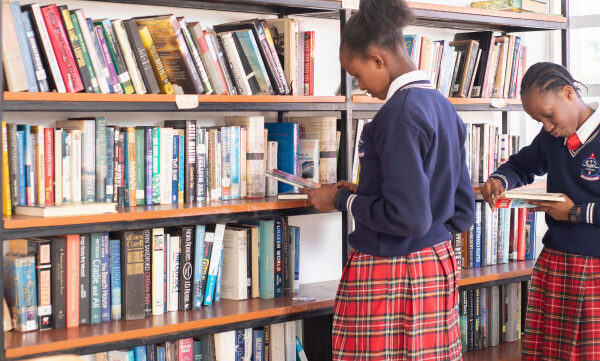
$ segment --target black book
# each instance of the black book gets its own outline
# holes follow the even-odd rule
[[[157,361],[156,348],[156,344],[148,344],[150,345],[146,345],[146,361]]]
[[[94,88],[92,82],[92,77],[90,74],[83,55],[82,47],[80,43],[83,39],[80,40],[77,35],[70,16],[70,13],[66,5],[57,6],[61,16],[71,48],[84,88],[85,92],[90,93],[94,93]]]
[[[474,338],[475,333],[474,320],[474,309],[473,304],[474,294],[474,290],[467,290],[467,315],[468,321],[467,319],[468,327],[468,351],[472,351],[475,350],[474,346],[475,342]]]
[[[145,288],[140,286],[144,283],[145,278],[144,265],[144,230],[136,230],[134,231],[124,231],[119,233],[119,239],[121,239],[121,290],[122,318],[126,320],[144,319],[146,306],[145,301]]]
[[[51,259],[52,267],[51,278],[52,290],[51,294],[52,314],[52,322],[55,329],[66,328],[66,237],[51,237],[50,239],[52,243],[51,250]]]
[[[152,232],[149,228],[143,231],[144,251],[143,258],[144,256],[144,304],[145,316],[152,316],[152,249]]]
[[[24,10],[21,14],[29,48],[31,55],[35,74],[38,87],[40,92],[49,92],[50,90],[47,74],[47,70],[44,68],[43,57],[41,53],[31,21],[32,18],[29,10]]]
[[[481,31],[475,32],[459,33],[455,34],[454,40],[475,40],[479,42],[479,49],[481,49],[481,58],[473,84],[472,91],[469,97],[481,97],[486,76],[489,66],[493,66],[493,62],[490,56],[495,42],[495,38],[492,31]]]
[[[290,275],[290,271],[289,264],[290,264],[289,249],[290,244],[289,241],[289,229],[288,218],[284,216],[283,221],[283,239],[282,243],[283,255],[283,292],[285,296],[291,294],[291,278],[289,278],[294,276]]]
[[[179,310],[183,311],[192,310],[193,279],[194,231],[194,227],[180,227],[175,230],[180,239],[179,288]]]
[[[91,318],[91,311],[90,304],[91,300],[90,293],[90,238],[89,234],[80,234],[80,289],[79,312],[79,325],[83,325],[90,324]]]
[[[275,217],[274,220],[274,269],[275,291],[275,297],[282,297],[283,295],[283,239],[283,226],[284,222],[282,217]]]
[[[19,198],[24,195],[19,195],[19,185],[18,158],[17,125],[13,123],[8,123],[7,127],[9,166],[9,173],[11,193],[11,201],[13,207],[19,205]]]
[[[124,20],[123,23],[135,57],[138,66],[144,83],[148,94],[157,94],[161,92],[157,82],[149,59],[141,38],[139,32],[135,19],[131,19],[129,20]]]
[[[251,66],[250,61],[245,51],[244,51],[237,33],[232,31],[232,36],[239,56],[251,90],[252,94],[261,94],[262,92],[254,71]]]

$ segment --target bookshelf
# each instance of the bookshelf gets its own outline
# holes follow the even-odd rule
[[[292,296],[271,300],[223,301],[198,311],[172,312],[135,321],[116,321],[67,329],[18,333],[13,331],[0,334],[0,360],[12,360],[67,352],[82,354],[177,339],[194,335],[208,334],[243,327],[263,326],[270,323],[310,318],[315,319],[318,325],[328,327],[327,318],[332,314],[337,281],[301,285],[300,295],[316,296],[316,301],[293,301]],[[334,111],[340,114],[339,128],[342,132],[339,157],[339,179],[347,179],[351,165],[352,146],[350,133],[354,111],[377,111],[381,106],[381,102],[365,96],[351,96],[351,78],[342,70],[342,96],[224,96],[198,95],[198,108],[179,110],[174,95],[143,95],[28,93],[2,92],[1,112],[151,112],[220,111],[239,112],[260,111],[277,112],[280,119],[289,111]],[[158,224],[165,227],[201,223],[225,222],[251,218],[309,214],[316,213],[305,201],[280,201],[268,199],[219,202],[201,206],[191,205],[164,205],[148,207],[119,208],[118,213],[93,216],[43,218],[15,216],[0,219],[0,241],[19,237],[42,237],[69,233],[139,229]],[[460,7],[408,2],[415,15],[415,25],[468,30],[495,30],[508,32],[561,30],[563,37],[563,60],[568,50],[567,0],[563,0],[563,16],[490,11]],[[101,0],[105,3],[137,4],[223,11],[247,12],[255,14],[300,15],[339,19],[342,29],[353,9],[343,9],[341,1],[329,0]],[[458,276],[459,290],[525,280],[531,275],[534,261],[521,261],[484,268],[461,270]],[[474,99],[450,98],[451,103],[460,111],[501,111],[505,122],[507,111],[519,111],[523,108],[518,100]],[[520,343],[517,342],[465,354],[465,360],[520,360]],[[311,342],[319,346],[312,347],[315,356],[310,360],[327,359],[331,349],[319,348],[323,342],[308,334],[305,338],[307,352],[311,349]],[[343,215],[342,236],[348,235],[348,219]],[[348,254],[344,241],[343,254]],[[473,192],[479,192],[476,184]]]

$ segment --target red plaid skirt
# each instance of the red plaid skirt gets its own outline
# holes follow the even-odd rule
[[[600,258],[571,254],[544,248],[537,261],[532,274],[523,342],[523,360],[600,360]]]
[[[450,242],[447,241],[405,256],[389,258],[376,257],[353,251],[343,272],[334,307],[333,334],[333,360],[461,360],[461,347],[458,317],[458,296],[456,276],[456,262]]]

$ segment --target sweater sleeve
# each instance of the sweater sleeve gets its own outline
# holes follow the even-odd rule
[[[534,139],[530,145],[524,147],[517,153],[511,156],[508,161],[499,167],[490,177],[500,179],[503,183],[505,189],[507,190],[519,187],[533,182],[535,175],[540,176],[546,174],[548,166],[541,142],[542,133],[544,130],[542,129]]]
[[[582,203],[580,210],[580,223],[585,223],[594,225],[600,227],[600,203],[596,202],[592,202],[590,203]]]
[[[423,167],[423,160],[427,155],[430,145],[430,141],[423,130],[405,122],[388,122],[383,126],[377,129],[375,133],[378,159],[367,160],[363,158],[363,161],[378,161],[380,166],[382,179],[381,192],[376,195],[360,195],[344,193],[340,200],[340,210],[349,212],[356,221],[371,229],[387,234],[413,238],[421,237],[429,231],[432,223],[432,215],[429,196],[429,189],[430,183]]]

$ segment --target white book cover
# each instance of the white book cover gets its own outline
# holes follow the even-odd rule
[[[82,180],[82,169],[81,148],[82,144],[81,135],[81,131],[77,130],[72,130],[71,157],[71,197],[72,201],[77,203],[82,201]]]
[[[246,153],[247,143],[246,136],[247,138],[246,131],[246,127],[240,127],[240,147],[239,145],[240,153],[240,196],[243,200],[247,195],[247,157]]]
[[[269,349],[270,355],[269,361],[286,361],[285,342],[285,330],[284,323],[278,323],[270,325],[270,345]]]
[[[253,329],[251,328],[245,328],[244,331],[244,361],[252,361],[253,349]]]
[[[490,251],[492,252],[491,255],[491,265],[495,265],[498,263],[497,252],[498,246],[499,224],[499,212],[493,212],[492,215],[492,245]]]
[[[119,20],[112,20],[114,30],[129,74],[136,93],[139,94],[146,94],[147,91],[144,83],[131,46],[125,29],[122,20],[118,19]]]
[[[238,227],[226,227],[224,232],[223,243],[224,251],[222,265],[221,298],[233,300],[242,300],[247,299],[248,290],[247,285],[247,247],[248,243],[247,236],[247,229]]]
[[[271,169],[276,169],[277,167],[278,146],[278,142],[274,141],[267,141],[267,150],[266,155],[267,159],[266,164],[266,169],[270,170]],[[277,196],[278,190],[278,181],[274,178],[266,178],[266,196],[271,196],[269,197]]]
[[[209,265],[208,273],[206,279],[206,291],[204,303],[206,305],[211,305],[213,301],[214,297],[214,293],[217,280],[217,275],[220,264],[222,251],[223,247],[223,240],[225,228],[225,224],[216,224],[215,229],[215,233],[212,251],[211,252],[211,261]],[[212,260],[219,260],[215,262]]]
[[[152,315],[160,315],[164,313],[164,244],[165,246],[164,237],[164,228],[153,228],[152,233],[153,242],[152,249]]]
[[[521,321],[520,314],[520,283],[511,283],[507,285],[508,301],[508,319],[506,327],[506,342],[512,342],[517,341],[520,337],[520,325]]]
[[[37,162],[36,166],[37,180],[37,197],[38,201],[37,204],[42,206],[45,205],[45,193],[46,189],[45,184],[45,147],[44,126],[36,126],[36,127],[32,127],[32,131],[35,128],[36,132],[35,136],[37,137],[36,146],[36,150],[37,154],[36,158]]]
[[[167,311],[177,311],[179,304],[179,287],[180,253],[180,238],[177,236],[173,236],[166,234],[165,235],[168,239],[166,243],[167,245],[167,255],[168,253],[167,264],[168,269],[167,272]]]
[[[241,130],[239,126],[230,126],[231,142],[230,146],[231,154],[230,152],[231,172],[231,199],[241,199],[241,169],[240,165],[241,155]]]
[[[499,296],[500,298],[499,290],[499,286],[492,286],[490,289],[490,312],[488,312],[489,320],[488,346],[497,346],[500,341],[500,319]]]
[[[236,347],[235,349],[236,337],[236,331],[228,331],[214,334],[215,348],[215,357],[217,361],[236,361],[235,355]]]
[[[284,323],[285,341],[285,361],[294,361],[296,353],[296,325],[295,321],[289,321]]]
[[[232,32],[225,32],[217,34],[221,40],[226,57],[230,65],[234,79],[236,84],[240,89],[242,93],[241,95],[253,95],[252,91],[250,86],[238,52],[234,41]]]
[[[319,164],[320,162],[319,139],[299,139],[299,146],[298,161],[300,169],[300,175],[302,178],[309,179],[316,183],[319,183],[320,175],[320,169]]]
[[[36,23],[42,43],[41,46],[48,60],[51,74],[56,86],[56,90],[60,93],[66,93],[66,88],[61,73],[47,30],[39,5],[35,3],[31,5],[32,14]]]
[[[165,127],[160,129],[160,204],[172,204],[172,175],[173,171],[172,167],[173,161],[173,128],[169,128]]]
[[[333,183],[337,182],[337,149],[338,149],[336,128],[337,126],[337,117],[292,117],[289,122],[294,122],[299,124],[299,134],[301,139],[318,139],[320,151],[320,173],[319,177],[320,183]]]
[[[62,204],[63,198],[63,186],[62,157],[63,157],[62,150],[62,129],[54,129],[54,186],[55,204],[58,205]]]

